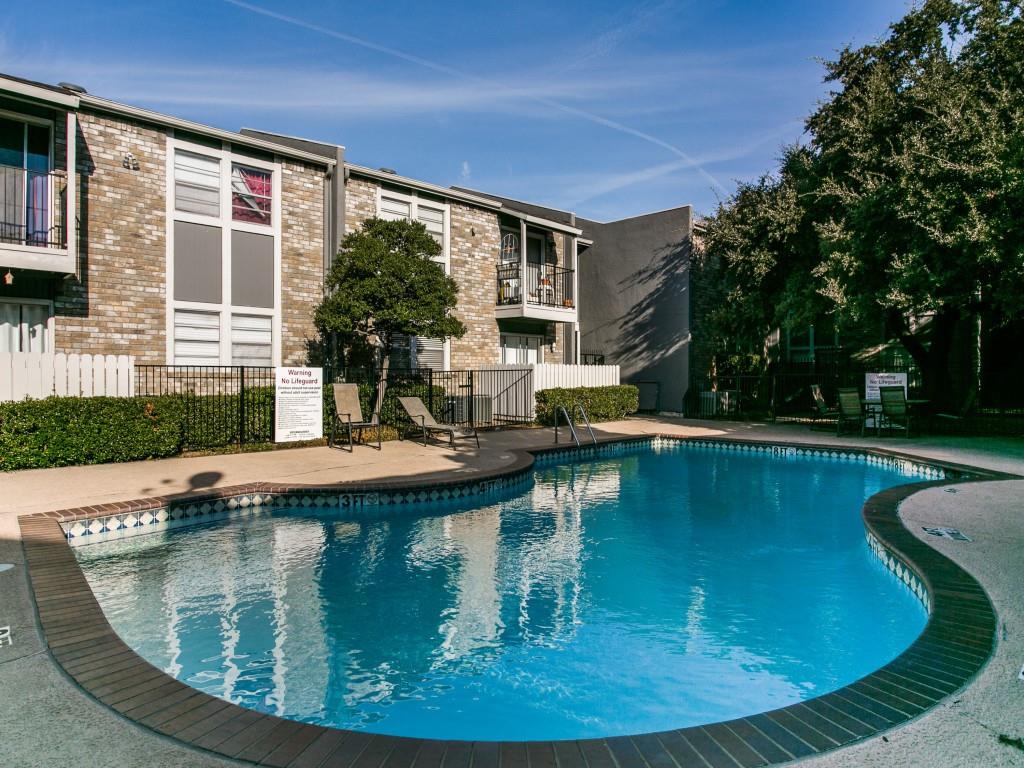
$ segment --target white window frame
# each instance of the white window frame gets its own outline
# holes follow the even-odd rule
[[[537,363],[541,365],[544,361],[546,341],[547,337],[543,334],[512,332],[499,331],[499,336],[498,357],[499,361],[504,361],[504,350],[508,348],[502,344],[502,337],[514,337],[518,339],[536,339],[538,342],[538,358]],[[511,363],[515,365],[526,365],[530,363]]]
[[[53,227],[55,215],[59,212],[60,207],[57,201],[52,174],[55,170],[55,141],[56,133],[54,120],[0,109],[0,117],[23,123],[27,125],[34,125],[48,128],[49,133],[48,148],[48,187],[47,195],[50,208],[48,212],[48,226]],[[23,131],[22,149],[23,153],[22,170],[27,170],[28,150],[28,135],[27,127]],[[25,187],[22,191],[28,200],[27,187],[28,176],[26,172],[24,181]],[[32,250],[36,250],[35,245]]]
[[[271,162],[232,151],[230,143],[222,142],[220,150],[169,135],[167,139],[166,166],[166,219],[167,223],[165,271],[166,335],[165,354],[168,365],[174,365],[174,310],[179,309],[220,313],[220,366],[232,365],[231,351],[232,314],[270,316],[272,324],[272,365],[280,366],[282,342],[281,205],[282,174],[280,162]],[[217,303],[196,302],[175,300],[173,296],[174,276],[174,221],[220,227],[221,233],[221,248],[222,286],[221,301]],[[232,304],[231,268],[232,264],[231,235],[233,230],[273,236],[273,308],[253,307]],[[220,213],[216,216],[176,211],[174,195],[174,156],[178,149],[218,159],[220,166]],[[231,171],[233,163],[271,172],[273,189],[271,226],[232,220],[231,189]]]
[[[450,247],[451,207],[449,203],[426,198],[421,200],[416,191],[401,192],[390,189],[385,189],[379,184],[376,189],[376,216],[381,216],[383,209],[383,198],[386,197],[408,203],[411,221],[418,221],[418,210],[420,203],[429,208],[443,211],[443,247],[441,259],[435,260],[442,265],[446,274],[451,275]],[[451,339],[445,339],[443,343],[443,362],[444,370],[450,370],[451,346]],[[415,359],[415,336],[412,340],[411,356]]]
[[[0,304],[17,305],[33,305],[46,307],[47,311],[46,336],[46,346],[48,351],[44,354],[55,354],[55,328],[54,303],[52,300],[29,298],[11,297],[0,297]]]

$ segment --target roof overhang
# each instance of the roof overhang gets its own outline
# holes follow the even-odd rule
[[[426,192],[447,199],[455,200],[471,204],[475,206],[496,210],[502,208],[501,204],[489,199],[473,195],[392,173],[357,165],[346,163],[345,168],[349,173],[385,182],[399,186]]]
[[[77,109],[80,101],[78,95],[61,89],[49,87],[41,84],[37,84],[17,78],[0,75],[0,91],[10,92],[17,97],[51,104],[70,109]]]
[[[535,216],[503,206],[501,207],[502,213],[522,220],[529,224],[573,235],[577,237],[583,233],[581,229],[540,217]]]
[[[81,106],[101,111],[125,116],[155,124],[185,130],[276,155],[302,160],[313,164],[330,167],[336,164],[334,160],[312,153],[275,143],[156,112],[151,110],[123,104],[89,94],[81,94],[80,99]]]

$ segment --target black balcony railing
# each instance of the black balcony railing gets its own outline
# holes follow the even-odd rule
[[[17,167],[0,165],[0,243],[48,248],[66,248],[64,217],[66,187],[66,174],[62,171],[41,172]]]
[[[575,308],[574,285],[574,270],[550,264],[527,263],[524,281],[519,262],[499,264],[497,268],[497,305],[518,305],[523,303],[524,295],[526,304],[562,308]]]

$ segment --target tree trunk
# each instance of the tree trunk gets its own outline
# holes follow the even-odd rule
[[[957,412],[958,408],[954,395],[954,389],[950,361],[955,329],[960,316],[959,310],[944,309],[937,312],[928,323],[916,331],[912,331],[905,315],[896,311],[890,312],[888,319],[891,328],[895,330],[901,342],[917,364],[922,374],[924,395],[934,409]]]
[[[380,365],[377,386],[377,391],[376,402],[374,407],[376,413],[381,415],[382,419],[384,398],[387,387],[388,374],[390,363],[390,358],[391,348],[389,343],[385,346],[383,342],[379,352],[380,356]]]

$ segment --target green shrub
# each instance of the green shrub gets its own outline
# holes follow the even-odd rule
[[[556,409],[561,406],[571,413],[574,405],[578,403],[583,405],[591,422],[612,421],[621,419],[637,411],[639,402],[638,387],[631,385],[614,385],[612,386],[568,388],[555,388],[537,391],[535,395],[536,401],[536,418],[538,422],[549,426],[554,424]]]
[[[57,397],[0,404],[0,470],[8,471],[20,469],[129,461],[177,455],[182,449],[182,407],[178,397],[156,397],[117,398],[107,397],[77,398]]]

